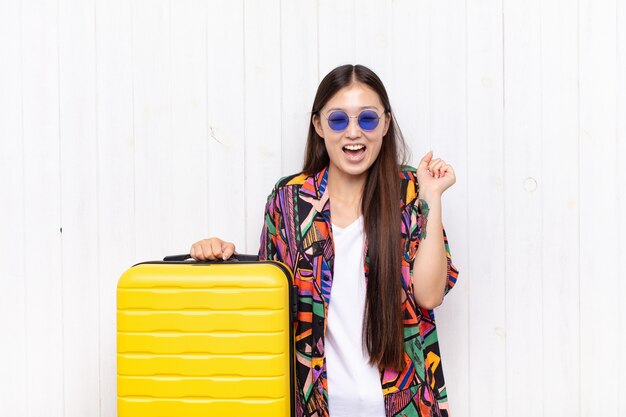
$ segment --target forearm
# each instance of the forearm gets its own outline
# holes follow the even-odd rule
[[[432,309],[442,303],[447,277],[447,259],[444,242],[442,220],[441,195],[432,197],[419,197],[428,205],[428,212],[422,207],[423,221],[426,227],[422,227],[420,242],[413,265],[413,273],[412,277],[414,290],[414,297],[417,304],[424,308]]]

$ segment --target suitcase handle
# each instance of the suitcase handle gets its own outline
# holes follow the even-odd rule
[[[258,256],[254,255],[244,254],[233,254],[227,261],[223,261],[219,260],[215,261],[202,261],[198,263],[224,262],[229,262],[233,261],[238,262],[246,262],[257,261],[259,260]],[[165,262],[182,262],[193,258],[188,254],[183,254],[179,255],[173,255],[164,257],[163,260]]]

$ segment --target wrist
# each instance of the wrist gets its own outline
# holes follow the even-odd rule
[[[422,192],[421,189],[418,196],[418,200],[424,200],[429,206],[436,205],[441,203],[441,193],[437,193],[437,192],[432,193]]]

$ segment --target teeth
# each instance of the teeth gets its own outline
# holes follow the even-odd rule
[[[362,145],[346,145],[345,148],[349,150],[353,150],[353,151],[362,149],[365,147]]]

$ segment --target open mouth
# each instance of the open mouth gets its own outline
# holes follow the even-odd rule
[[[351,159],[357,159],[364,154],[366,148],[367,147],[361,144],[353,144],[351,145],[347,145],[342,148],[343,152]]]

